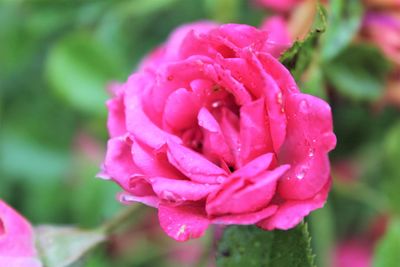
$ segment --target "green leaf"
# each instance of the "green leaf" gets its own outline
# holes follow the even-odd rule
[[[384,237],[380,241],[376,247],[373,262],[373,267],[387,267],[398,266],[400,261],[400,255],[399,251],[400,245],[400,220],[395,218],[391,223]]]
[[[389,64],[377,48],[366,44],[359,44],[355,45],[351,45],[335,58],[331,61],[323,66],[325,75],[331,84],[342,94],[354,99],[361,100],[372,100],[380,97],[385,85],[385,78],[390,69]]]
[[[91,249],[105,240],[105,233],[98,231],[88,231],[82,230],[72,227],[41,226],[40,226],[36,228],[37,247],[42,260],[46,267],[62,267],[67,266],[78,260],[87,252]]]
[[[397,123],[390,129],[384,138],[383,151],[382,168],[383,166],[382,175],[382,179],[381,183],[383,191],[388,199],[391,210],[400,215],[400,196],[399,191],[400,185],[400,181],[399,177],[400,169],[399,161],[400,157],[400,123]]]
[[[223,237],[219,244],[217,259],[217,267],[240,267],[244,266],[249,267],[309,267],[314,266],[310,242],[310,237],[307,229],[307,225],[304,223],[293,229],[285,231],[277,230],[268,232],[253,226],[233,226],[225,230]]]
[[[118,60],[109,53],[102,45],[87,33],[75,33],[59,40],[49,52],[46,64],[46,76],[55,93],[73,107],[85,113],[101,115],[105,115],[106,111],[105,106],[105,102],[108,97],[106,90],[106,84],[111,81],[119,78],[123,72]]]
[[[238,0],[205,0],[205,5],[207,10],[210,15],[210,17],[214,20],[225,23],[235,21],[235,20],[238,16],[240,8],[240,1]]]
[[[299,81],[301,76],[308,67],[312,60],[312,56],[315,51],[315,48],[319,40],[321,34],[325,31],[326,27],[326,11],[323,6],[319,5],[318,4],[317,9],[316,16],[311,30],[304,40],[297,41],[280,57],[280,61],[289,69],[296,80]]]
[[[322,52],[321,55],[323,61],[328,61],[337,55],[351,42],[354,36],[358,32],[363,16],[363,6],[360,0],[332,0],[330,3],[330,10],[328,20],[328,26],[323,38]]]

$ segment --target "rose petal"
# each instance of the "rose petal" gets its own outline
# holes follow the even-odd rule
[[[275,205],[271,205],[259,211],[254,212],[245,214],[231,215],[219,216],[212,220],[212,223],[218,224],[222,224],[231,225],[231,224],[244,225],[254,224],[264,219],[269,217],[275,213],[279,206]]]
[[[278,158],[280,162],[289,164],[293,167],[285,174],[285,178],[280,181],[278,189],[281,196],[286,199],[307,199],[317,194],[328,181],[330,169],[327,153],[335,147],[336,139],[332,131],[332,124],[331,111],[329,105],[322,100],[312,96],[304,94],[292,94],[287,98],[286,111],[288,118],[288,128],[286,141],[279,153]]]
[[[31,226],[28,221],[19,214],[13,209],[7,205],[4,201],[0,200],[0,223],[2,230],[0,234],[0,256],[7,257],[32,257],[36,256],[36,251],[34,247],[34,242],[33,231]]]
[[[112,91],[115,96],[114,98],[107,101],[106,104],[108,108],[108,114],[107,127],[110,133],[110,137],[114,137],[122,135],[127,132],[125,125],[125,108],[123,100],[123,85],[115,84],[110,85]]]
[[[103,167],[104,168],[103,172],[106,176],[110,177],[114,180],[123,188],[128,191],[129,189],[129,182],[131,177],[138,174],[141,174],[141,172],[134,163],[132,159],[132,155],[131,150],[132,140],[125,136],[109,139],[107,146],[107,150]]]
[[[226,171],[211,162],[205,158],[200,154],[188,148],[178,144],[174,142],[168,142],[168,148],[167,155],[170,163],[174,166],[190,179],[196,182],[214,184],[219,183],[225,179],[227,175]]]
[[[276,186],[276,181],[286,172],[289,167],[288,165],[283,165],[271,171],[267,171],[250,180],[245,178],[237,178],[231,177],[222,185],[220,190],[210,195],[207,199],[206,210],[208,215],[234,214],[247,213],[256,211],[264,207],[266,207],[274,195]]]
[[[173,166],[169,163],[165,153],[157,153],[157,151],[139,143],[140,142],[133,142],[132,147],[132,156],[134,164],[139,168],[144,175],[149,176],[160,176],[173,178],[180,179],[184,179],[184,176]]]
[[[247,163],[247,164],[243,166],[232,174],[232,177],[253,177],[260,174],[262,172],[268,170],[271,165],[273,165],[272,166],[276,164],[276,160],[274,160],[274,154],[272,153],[267,153],[265,154],[260,156]]]
[[[135,92],[141,88],[135,87],[126,91],[124,101],[125,99],[126,115],[126,125],[129,132],[133,134],[135,138],[153,148],[158,148],[165,144],[170,139],[181,144],[181,140],[176,136],[167,133],[155,125],[147,116],[144,111],[137,92]],[[134,85],[134,79],[130,77],[130,83]]]
[[[166,101],[165,107],[163,115],[164,123],[170,127],[176,130],[181,130],[189,128],[194,126],[196,122],[196,117],[198,113],[200,106],[199,107],[194,99],[194,95],[183,88],[180,88],[170,94]]]
[[[168,235],[178,241],[185,241],[189,239],[201,237],[204,233],[210,223],[203,211],[203,208],[196,206],[192,205],[170,206],[164,204],[160,204],[158,211],[158,215],[161,227]]]
[[[149,180],[156,194],[162,199],[176,202],[187,201],[197,201],[205,198],[209,194],[217,189],[220,185],[201,184],[190,181],[184,180],[178,180],[159,177],[150,177]]]
[[[123,193],[119,193],[117,197],[120,202],[124,204],[130,205],[134,202],[139,202],[151,207],[158,208],[159,206],[160,201],[158,197],[156,196],[135,196],[130,194],[126,192],[121,192]]]
[[[271,217],[261,222],[257,225],[262,228],[268,230],[280,229],[285,230],[289,229],[297,225],[306,216],[312,211],[317,209],[323,207],[326,200],[331,184],[330,180],[321,191],[311,198],[304,200],[289,200],[284,203],[280,205],[278,211]]]
[[[198,116],[198,120],[199,124],[203,129],[203,154],[208,158],[212,160],[217,162],[221,159],[229,164],[234,165],[234,159],[231,152],[230,147],[225,143],[225,138],[219,125],[217,121],[213,116],[206,108],[201,108]]]
[[[270,130],[265,108],[265,103],[263,98],[262,98],[242,106],[240,110],[240,139],[241,149],[240,154],[241,164],[245,164],[250,161],[262,154],[273,151],[273,146],[272,141],[270,135]]]

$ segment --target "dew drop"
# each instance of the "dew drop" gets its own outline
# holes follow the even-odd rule
[[[170,81],[172,81],[174,79],[173,75],[169,75],[168,77],[167,75],[167,80]]]
[[[305,173],[306,172],[302,171],[298,173],[297,172],[296,177],[297,179],[302,180],[304,178],[305,174]]]
[[[308,152],[308,156],[310,157],[314,157],[315,151],[315,149],[314,148],[310,148]]]
[[[278,104],[282,105],[283,101],[282,103],[282,92],[279,92],[279,94],[278,92],[276,96]]]
[[[219,183],[223,183],[225,179],[224,177],[220,176],[219,175],[216,179],[216,182]]]
[[[304,113],[307,113],[309,109],[309,105],[307,101],[306,100],[302,100],[299,105],[300,107],[300,111]]]
[[[211,104],[212,108],[218,108],[222,106],[223,104],[223,102],[219,100],[220,101],[215,101]]]

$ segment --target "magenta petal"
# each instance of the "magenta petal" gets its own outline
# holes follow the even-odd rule
[[[116,137],[109,140],[107,144],[107,151],[104,163],[103,165],[104,169],[103,171],[106,176],[110,177],[114,180],[123,188],[129,192],[129,182],[131,177],[138,174],[141,174],[141,172],[134,163],[132,159],[132,155],[131,150],[132,141],[127,137]]]
[[[108,114],[107,126],[111,137],[114,137],[122,135],[126,133],[125,120],[125,108],[123,100],[123,85],[115,84],[110,85],[111,89],[115,96],[114,98],[107,101],[107,105],[109,113]]]
[[[288,126],[287,137],[283,146],[278,155],[279,162],[289,164],[293,167],[285,174],[285,178],[280,181],[278,189],[281,196],[286,199],[306,199],[310,198],[319,192],[329,179],[330,167],[327,153],[335,147],[336,139],[332,131],[332,120],[330,106],[322,100],[312,96],[304,94],[292,94],[287,98],[286,111],[288,118]]]
[[[168,235],[178,241],[185,241],[193,238],[197,238],[202,236],[210,223],[203,211],[203,208],[197,206],[191,205],[171,206],[160,204],[158,211],[158,215],[161,227]]]
[[[273,152],[273,146],[272,141],[270,135],[270,129],[266,112],[264,99],[260,97],[260,99],[242,106],[240,110],[240,140],[241,148],[240,155],[242,164],[245,164],[260,155],[269,152]]]
[[[33,230],[29,222],[3,201],[0,198],[0,257],[12,257],[17,259],[27,257],[27,258],[36,256],[36,251],[34,245],[34,241]],[[0,265],[3,266],[9,266],[7,265]]]
[[[167,133],[155,125],[148,117],[143,110],[142,104],[141,103],[136,92],[137,88],[134,90],[126,91],[125,101],[126,113],[127,128],[129,132],[133,134],[135,138],[153,148],[158,148],[165,144],[170,139],[180,143],[181,141],[177,136],[171,135]]]
[[[312,211],[323,207],[326,201],[329,191],[331,184],[330,180],[321,191],[311,198],[304,200],[289,200],[284,203],[280,205],[278,211],[271,217],[259,223],[258,226],[264,229],[268,230],[279,229],[286,230],[291,228],[295,226],[306,216]]]
[[[182,174],[173,166],[169,163],[167,158],[164,153],[158,153],[153,149],[147,147],[135,141],[132,145],[132,157],[135,164],[141,171],[144,175],[149,176],[160,176],[174,178],[184,178]]]
[[[221,159],[228,163],[234,165],[234,160],[230,148],[227,144],[219,124],[210,112],[206,108],[202,108],[198,115],[198,123],[203,129],[203,153],[206,157],[215,161],[219,162]]]
[[[151,207],[158,208],[160,201],[158,197],[156,196],[138,196],[132,195],[126,192],[121,192],[123,193],[119,193],[117,197],[120,202],[124,204],[130,205],[133,203],[137,202],[142,203],[146,205]]]
[[[171,201],[175,202],[188,201],[197,201],[205,198],[209,194],[214,191],[220,186],[217,185],[201,184],[186,180],[178,180],[159,177],[150,177],[149,180],[156,194],[162,199]]]
[[[232,174],[233,177],[253,177],[260,174],[262,172],[268,170],[268,169],[271,165],[274,159],[274,154],[272,153],[267,153],[265,154],[260,156],[247,163],[247,164],[243,166]]]
[[[205,157],[198,153],[184,146],[178,144],[174,142],[168,142],[168,148],[167,155],[170,163],[173,165],[185,175],[192,180],[200,183],[204,183],[215,184],[219,183],[225,179],[227,175],[226,171],[209,161]]]
[[[260,221],[269,217],[275,213],[279,206],[275,205],[271,205],[259,211],[248,213],[235,215],[231,215],[219,216],[212,220],[212,223],[219,224],[223,224],[232,225],[230,224],[245,225],[254,224]]]
[[[196,102],[192,93],[183,88],[180,88],[170,94],[166,101],[165,107],[163,115],[164,122],[170,127],[176,130],[180,130],[189,128],[194,126],[196,122],[196,117],[198,113],[199,107]]]
[[[250,180],[250,179],[230,177],[225,183],[221,185],[221,189],[208,197],[206,206],[207,214],[212,215],[248,213],[256,211],[268,205],[275,193],[276,185],[276,181],[286,172],[289,167],[288,165],[283,165],[272,171],[267,171]]]

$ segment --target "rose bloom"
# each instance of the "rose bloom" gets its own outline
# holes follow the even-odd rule
[[[36,257],[37,256],[34,244],[34,238],[31,225],[20,215],[0,199],[0,266],[15,267],[38,267],[42,266],[40,262]]]
[[[364,18],[362,33],[367,39],[375,44],[379,47],[389,60],[393,62],[398,66],[400,66],[400,11],[390,12],[392,11],[369,11]]]
[[[331,109],[327,103],[313,96],[301,93],[289,71],[276,58],[286,46],[273,39],[274,34],[245,25],[229,24],[219,26],[208,21],[183,26],[174,31],[165,44],[154,51],[143,61],[137,72],[131,75],[126,83],[111,87],[115,97],[107,102],[109,111],[108,126],[110,137],[101,177],[112,179],[124,189],[119,198],[123,203],[141,202],[158,209],[158,215],[161,226],[168,235],[179,241],[200,237],[210,224],[256,224],[265,230],[294,228],[311,211],[324,206],[331,183],[328,152],[334,148],[336,139],[332,131]]]

